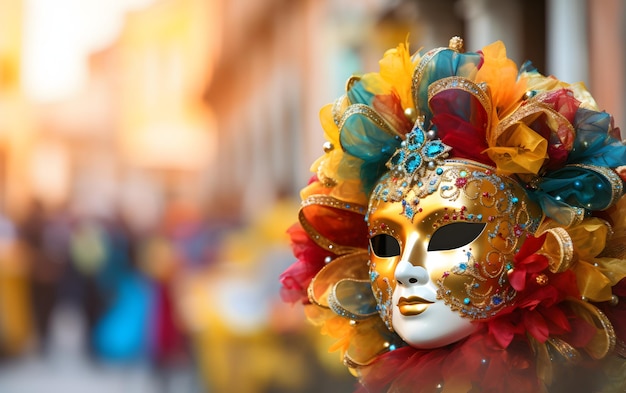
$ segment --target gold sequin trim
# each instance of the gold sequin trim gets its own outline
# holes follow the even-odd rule
[[[360,214],[366,214],[366,207],[362,205],[346,202],[344,202],[336,198],[326,195],[315,194],[317,195],[311,195],[301,202],[302,207],[313,205],[318,205],[327,206],[335,208],[354,212]]]
[[[310,303],[314,304],[319,307],[326,309],[330,309],[329,305],[324,305],[320,303],[315,295],[314,291],[314,287],[315,277],[311,282],[309,286],[307,288],[307,295]]]
[[[355,83],[361,80],[361,76],[356,75],[352,75],[347,81],[346,83],[345,90],[348,91],[352,88]]]
[[[570,299],[574,307],[579,307],[584,309],[590,319],[581,314],[582,313],[574,309],[574,312],[595,325],[598,330],[595,336],[603,335],[606,340],[606,347],[599,351],[595,350],[591,350],[593,347],[587,349],[588,354],[596,360],[604,358],[605,356],[613,351],[616,345],[616,340],[617,340],[614,328],[607,316],[603,312],[593,305],[585,301],[574,299]],[[596,336],[592,342],[596,342],[598,341]]]
[[[616,345],[614,350],[616,354],[620,357],[624,359],[626,359],[626,344],[624,341],[620,340],[616,340]]]
[[[332,287],[327,299],[330,309],[340,316],[356,321],[367,319],[373,316],[379,315],[377,311],[367,314],[359,314],[352,312],[343,306],[337,295],[337,286],[346,281],[355,283],[360,284],[365,284],[369,287],[371,285],[369,280],[344,279],[339,281],[334,285]],[[370,290],[370,294],[373,300],[373,294]]]
[[[320,300],[316,294],[316,289],[318,278],[322,275],[326,274],[328,269],[335,269],[338,264],[350,263],[353,260],[368,260],[368,254],[366,250],[358,249],[359,250],[348,255],[343,255],[335,259],[329,264],[323,267],[313,278],[309,284],[307,291],[308,298],[311,303],[325,309],[330,309],[329,305],[327,304],[328,288],[333,283],[327,282],[327,288],[321,288],[319,295],[321,298]],[[328,280],[321,279],[322,283]]]
[[[567,362],[572,363],[576,363],[581,360],[581,356],[579,352],[573,346],[566,342],[558,338],[550,337],[547,341]]]
[[[572,241],[567,231],[563,228],[559,227],[551,228],[541,234],[547,233],[549,237],[546,239],[546,243],[538,253],[547,257],[549,261],[549,268],[552,273],[560,273],[569,269],[572,265],[574,253]],[[543,249],[551,248],[555,243],[558,248],[558,261],[553,257],[552,253]]]
[[[424,70],[431,60],[440,52],[444,50],[450,50],[444,47],[439,47],[441,48],[436,48],[429,51],[422,57],[417,67],[415,68],[412,79],[412,84],[411,88],[414,104],[416,108],[420,106],[418,104],[419,100],[419,88],[423,76]]]
[[[343,360],[344,365],[347,367],[355,369],[358,368],[366,366],[370,364],[374,361],[377,356],[378,355],[374,356],[366,362],[358,362],[352,358],[352,357],[347,354],[345,354]],[[380,351],[382,352],[380,353],[384,352],[386,351]]]
[[[345,110],[349,105],[350,103],[347,95],[343,95],[337,99],[336,99],[332,107],[332,114],[335,125],[339,128],[341,121],[342,116]]]
[[[593,306],[592,307],[596,308],[596,316],[597,316],[600,323],[609,341],[608,347],[606,353],[611,353],[614,349],[616,345],[616,340],[617,340],[613,325],[612,324],[609,319],[603,312]]]

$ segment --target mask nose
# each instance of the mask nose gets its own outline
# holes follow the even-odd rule
[[[424,267],[420,266],[416,266],[405,260],[401,260],[397,266],[395,272],[395,276],[396,280],[400,285],[407,286],[426,285],[429,280],[429,275],[427,271]]]

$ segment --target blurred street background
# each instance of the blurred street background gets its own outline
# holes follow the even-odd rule
[[[618,126],[626,130],[626,1],[617,0],[0,0],[0,393],[213,393],[350,392],[356,384],[322,335],[306,323],[302,307],[280,301],[278,276],[293,260],[285,231],[296,221],[300,189],[308,183],[310,164],[322,153],[323,135],[318,120],[319,108],[341,95],[348,76],[376,70],[384,51],[408,39],[413,51],[447,45],[452,35],[462,36],[469,51],[500,39],[518,65],[529,58],[541,72],[569,82],[584,81],[601,107],[614,115]]]

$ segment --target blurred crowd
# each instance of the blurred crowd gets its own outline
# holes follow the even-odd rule
[[[215,248],[218,232],[190,209],[180,206],[171,206],[158,226],[146,233],[138,233],[130,229],[122,217],[77,216],[68,209],[46,209],[43,204],[34,202],[23,219],[13,222],[6,218],[2,222],[2,244],[0,252],[0,358],[11,358],[33,350],[45,355],[48,350],[51,320],[54,312],[61,305],[70,306],[79,311],[87,331],[85,347],[93,359],[110,362],[129,362],[149,359],[157,368],[186,361],[189,357],[189,347],[175,310],[174,283],[179,272],[208,267],[214,258],[211,253]]]
[[[137,231],[120,215],[112,217],[78,215],[67,209],[50,209],[35,201],[21,220],[11,220],[4,217],[0,224],[0,364],[26,356],[49,357],[52,322],[59,309],[69,307],[80,316],[85,333],[82,346],[88,359],[95,364],[122,365],[148,365],[156,378],[163,378],[169,371],[184,369],[192,371],[201,392],[306,392],[350,390],[353,382],[332,355],[329,360],[323,340],[304,320],[302,309],[280,302],[278,275],[293,261],[285,233],[298,208],[286,198],[248,222],[233,219],[209,219],[197,206],[176,202],[165,208],[158,224],[148,230]]]

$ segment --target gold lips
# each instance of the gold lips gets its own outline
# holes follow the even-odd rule
[[[422,313],[427,309],[429,305],[435,303],[417,296],[411,296],[407,298],[403,297],[402,296],[399,300],[397,305],[401,314],[405,316],[413,316],[418,315]]]

